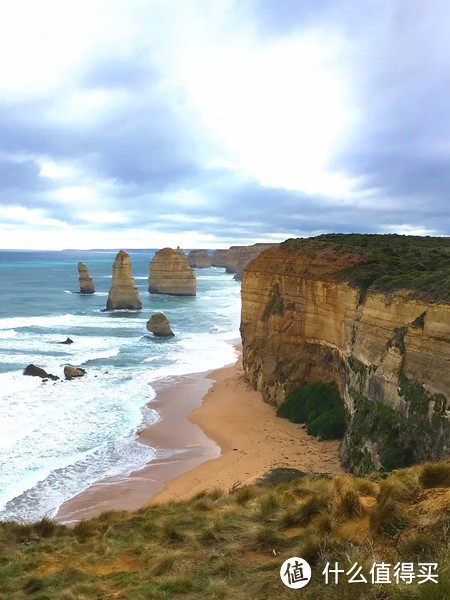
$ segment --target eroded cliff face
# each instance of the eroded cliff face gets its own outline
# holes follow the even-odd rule
[[[227,273],[234,273],[237,280],[242,280],[243,271],[247,266],[252,261],[264,250],[274,246],[276,244],[262,243],[258,243],[248,246],[231,246],[227,252],[224,264]]]
[[[337,384],[347,410],[348,426],[341,448],[343,464],[351,470],[361,472],[447,456],[450,452],[450,304],[424,302],[414,298],[406,291],[391,294],[367,293],[340,281],[329,274],[357,264],[358,255],[337,253],[327,248],[309,255],[278,246],[261,253],[244,272],[242,288],[242,312],[241,329],[244,367],[247,378],[269,403],[279,405],[288,393],[303,383],[320,381]]]

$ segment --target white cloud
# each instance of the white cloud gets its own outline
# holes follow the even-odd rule
[[[96,224],[110,224],[127,223],[130,219],[129,215],[125,212],[121,211],[120,213],[116,212],[100,211],[87,211],[74,214],[79,219],[88,222]]]
[[[259,181],[262,185],[338,197],[354,195],[359,181],[354,180],[345,173],[333,171],[329,166],[335,151],[353,126],[356,113],[350,96],[351,82],[338,61],[344,42],[331,32],[311,33],[261,44],[248,36],[241,39],[234,37],[197,43],[186,47],[180,58],[180,76],[184,79],[190,103],[203,125],[204,134],[214,136],[217,144],[217,156],[211,160],[216,164],[228,165]]]
[[[67,228],[68,224],[60,220],[52,218],[47,216],[45,211],[41,209],[31,209],[18,205],[6,205],[1,207],[1,215],[2,221],[28,226],[44,227],[49,228]],[[25,240],[21,240],[22,245]]]
[[[395,233],[403,235],[430,236],[441,235],[435,230],[429,229],[412,225],[406,224],[399,224],[397,225],[388,225],[380,229],[384,232]]]

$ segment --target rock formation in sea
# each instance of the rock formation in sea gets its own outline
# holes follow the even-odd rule
[[[409,238],[405,236],[328,236],[304,240],[289,240],[260,254],[244,272],[242,287],[242,314],[241,327],[244,369],[247,378],[271,405],[280,405],[293,390],[301,390],[306,383],[334,384],[338,389],[346,411],[346,432],[340,448],[344,466],[358,473],[404,466],[416,462],[450,456],[450,294],[447,286],[449,266],[441,256],[444,243],[450,251],[450,242],[442,238]],[[439,256],[442,264],[436,267]]]
[[[55,375],[47,373],[45,370],[33,364],[29,364],[24,370],[23,374],[27,376],[34,376],[39,377],[43,379],[50,379],[55,381],[59,379],[59,377]]]
[[[261,252],[269,248],[277,245],[278,244],[260,243],[259,243],[248,246],[232,246],[228,251],[226,261],[226,272],[235,274],[234,278],[237,280],[242,280],[243,271]]]
[[[212,262],[207,250],[191,250],[187,256],[187,260],[189,265],[194,268],[207,268],[212,266]]]
[[[83,368],[66,365],[64,368],[64,374],[66,379],[71,379],[80,377],[85,376],[86,372]]]
[[[78,266],[79,279],[80,289],[80,294],[91,294],[95,293],[95,289],[93,281],[89,274],[87,266],[83,263],[79,261]]]
[[[164,248],[156,253],[149,266],[149,287],[148,291],[153,294],[163,294],[185,296],[196,296],[196,278],[194,272],[187,262],[185,255],[176,250],[169,248]]]
[[[146,326],[147,330],[153,334],[158,337],[173,337],[174,333],[172,332],[170,324],[168,318],[162,313],[158,312],[158,313],[153,314],[147,322]]]
[[[115,259],[112,270],[112,285],[108,297],[106,310],[129,309],[135,309],[137,310],[142,308],[142,303],[132,273],[131,263],[129,255],[125,251],[120,250]]]
[[[212,266],[217,267],[225,267],[226,269],[227,264],[228,250],[226,249],[219,249],[214,252],[212,256],[211,263],[212,261]]]
[[[58,344],[69,345],[73,343],[73,340],[69,337],[67,337],[66,340],[58,342],[57,342]]]

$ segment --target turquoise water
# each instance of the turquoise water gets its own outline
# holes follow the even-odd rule
[[[111,282],[111,271],[116,251],[0,252],[0,519],[30,520],[53,515],[61,503],[104,477],[127,473],[144,465],[155,457],[153,449],[136,441],[136,431],[158,420],[159,414],[150,406],[155,394],[152,384],[157,380],[217,368],[234,361],[235,353],[231,342],[239,336],[240,285],[221,269],[215,268],[197,270],[197,297],[191,298],[148,294],[148,265],[155,251],[129,251],[136,283],[143,303],[142,311],[103,312]],[[44,382],[39,378],[23,376],[23,370],[31,362],[62,378],[65,364],[81,366],[88,372],[84,378],[70,381]],[[151,313],[163,311],[169,318],[175,337],[168,339],[155,338],[147,332],[145,325]],[[84,296],[74,293],[79,290],[77,264],[80,260],[86,263],[96,286],[96,295]],[[67,336],[75,342],[71,345],[59,345]]]

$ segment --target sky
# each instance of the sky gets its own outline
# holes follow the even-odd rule
[[[155,248],[180,245],[185,248],[217,248],[337,232],[393,233],[423,235],[450,235],[450,2],[444,0],[186,0],[18,0],[0,3],[0,249]]]

